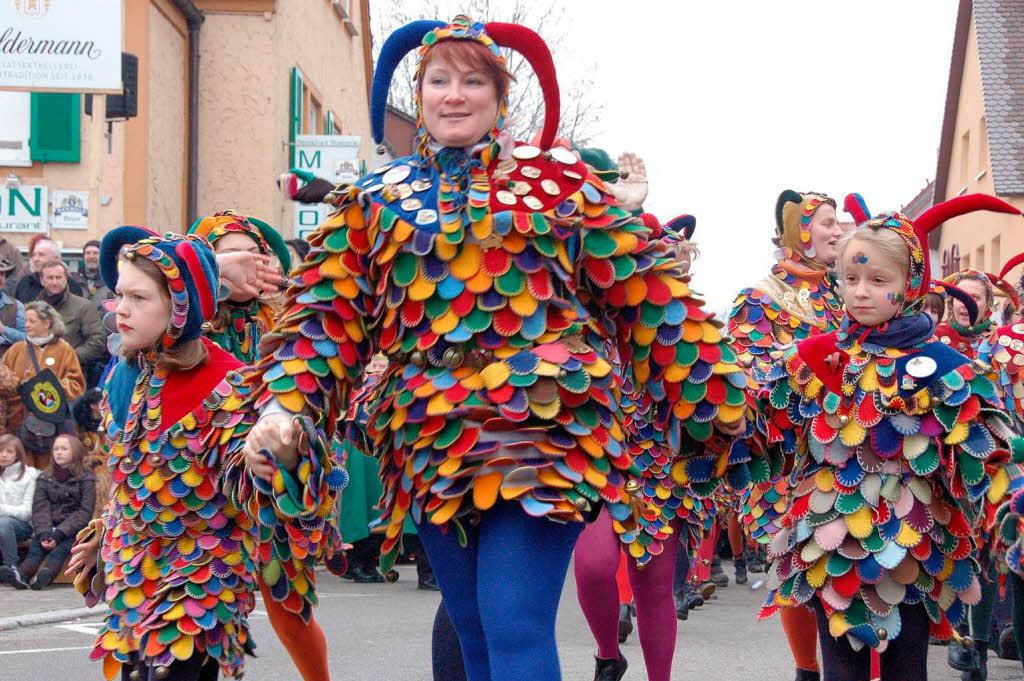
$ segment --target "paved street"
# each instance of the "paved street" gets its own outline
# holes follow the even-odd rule
[[[403,566],[401,580],[395,585],[356,585],[321,572],[322,605],[317,613],[331,644],[331,664],[335,679],[349,681],[430,681],[429,658],[430,628],[439,595],[415,590],[415,569]],[[732,585],[680,626],[673,679],[790,681],[788,654],[778,622],[757,622],[753,616],[765,592]],[[28,627],[0,633],[0,681],[95,681],[102,678],[99,665],[87,661],[88,649],[101,618],[92,616],[69,622]],[[572,583],[568,583],[557,625],[564,677],[568,681],[589,681],[593,674],[593,642],[577,605]],[[260,608],[252,618],[260,658],[248,662],[247,681],[290,681],[297,677]],[[81,607],[82,602],[67,585],[43,592],[0,590],[0,617],[39,610]],[[640,681],[646,678],[635,633],[623,649],[631,665],[623,681]],[[951,681],[960,677],[945,665],[945,648],[932,647],[930,670],[932,680]],[[990,664],[990,680],[997,681],[1022,678],[1020,663],[996,660]]]

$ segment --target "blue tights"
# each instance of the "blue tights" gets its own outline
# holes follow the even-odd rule
[[[446,607],[457,632],[469,681],[519,681],[526,678],[542,681],[559,681],[561,677],[555,638],[555,618],[570,558],[583,523],[564,524],[527,515],[517,502],[502,502],[482,514],[479,524],[466,526],[467,547],[460,547],[454,529],[442,530],[426,522],[418,526],[419,537],[434,570]]]

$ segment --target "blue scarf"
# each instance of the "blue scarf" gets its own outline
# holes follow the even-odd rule
[[[847,314],[842,320],[840,330],[837,334],[837,345],[845,350],[857,342],[867,351],[877,355],[889,348],[904,349],[922,346],[934,335],[935,323],[927,313],[920,312],[909,316],[895,318],[883,324],[871,327],[860,325]]]

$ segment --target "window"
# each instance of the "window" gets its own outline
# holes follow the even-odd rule
[[[971,260],[969,254],[961,255],[960,261],[960,265],[961,265],[960,269],[967,269],[971,267]]]
[[[31,98],[29,92],[0,92],[0,165],[17,166],[32,166],[29,144],[31,127]]]
[[[976,248],[975,255],[975,268],[980,270],[984,270],[985,256],[985,246],[981,245]]]
[[[341,130],[333,111],[329,110],[328,111],[325,118],[324,130],[324,134],[331,135],[341,135]]]
[[[1002,262],[1001,253],[1001,236],[996,236],[991,240],[990,259],[994,270],[997,268],[1001,267]]]
[[[968,160],[970,148],[970,131],[968,130],[962,134],[960,142],[960,175],[963,185],[967,185],[968,179],[969,165]]]
[[[982,116],[980,120],[979,151],[979,157],[978,170],[979,174],[987,170],[990,162],[989,157],[989,146],[988,141],[986,117]]]
[[[319,123],[321,119],[321,106],[319,102],[315,97],[311,95],[309,103],[309,114],[307,134],[318,134],[320,127]]]

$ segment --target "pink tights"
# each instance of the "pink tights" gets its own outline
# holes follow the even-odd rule
[[[617,638],[619,601],[615,578],[621,543],[613,528],[610,516],[603,510],[597,520],[585,528],[576,544],[574,568],[578,599],[598,646],[598,658],[615,659],[619,653]],[[675,558],[679,545],[677,526],[677,536],[664,542],[662,554],[652,558],[644,568],[638,570],[634,558],[627,557],[628,576],[636,604],[638,633],[649,681],[669,681],[677,629],[677,622],[672,590]]]

